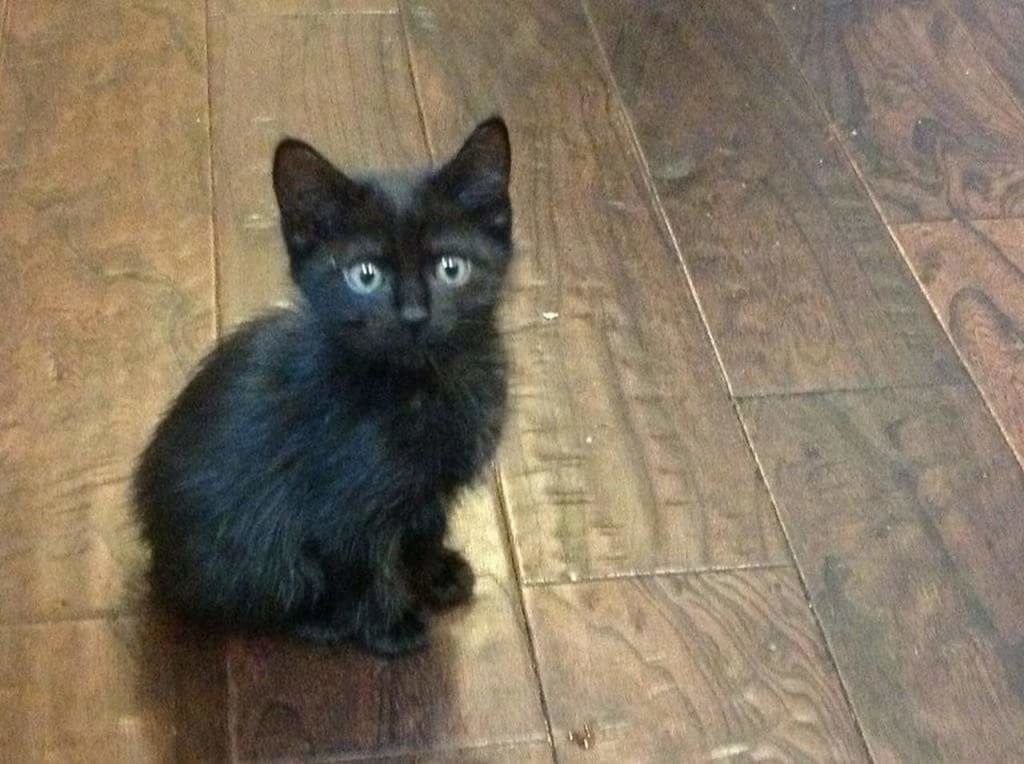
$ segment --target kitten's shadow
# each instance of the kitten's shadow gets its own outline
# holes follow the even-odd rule
[[[273,758],[317,754],[363,753],[368,754],[429,747],[433,742],[448,738],[454,730],[452,708],[458,693],[451,670],[456,653],[451,637],[442,629],[434,630],[429,646],[416,654],[394,658],[376,658],[355,647],[323,648],[282,637],[231,638],[228,653],[235,708],[235,737],[240,758]]]
[[[227,663],[228,635],[220,631],[187,624],[164,613],[151,602],[143,584],[135,581],[123,599],[124,610],[133,613],[130,644],[137,672],[136,685],[142,706],[159,714],[168,733],[171,758],[177,761],[217,761],[229,759],[228,710],[229,693]]]
[[[261,759],[316,754],[367,753],[427,748],[458,735],[460,691],[456,666],[459,651],[455,638],[466,607],[434,618],[429,646],[416,654],[390,659],[373,657],[354,647],[327,648],[310,645],[289,637],[232,635],[219,630],[183,623],[156,610],[141,589],[128,595],[134,612],[142,613],[132,639],[140,672],[139,685],[147,708],[158,708],[174,729],[173,750],[175,760],[223,760],[231,758],[229,741],[234,740],[236,757]]]

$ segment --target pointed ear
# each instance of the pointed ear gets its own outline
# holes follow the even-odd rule
[[[281,215],[282,230],[292,263],[293,268],[320,243],[336,235],[343,225],[347,210],[361,202],[365,192],[359,185],[350,180],[317,151],[302,141],[286,137],[278,146],[275,152],[273,168],[273,184]]]
[[[437,174],[438,181],[451,197],[464,207],[471,210],[482,209],[500,202],[506,202],[510,175],[511,149],[508,130],[500,116],[493,116],[478,125],[458,152]]]

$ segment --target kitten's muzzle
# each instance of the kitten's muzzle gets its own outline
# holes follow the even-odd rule
[[[429,313],[423,305],[418,303],[410,303],[403,306],[400,310],[399,316],[403,325],[415,333],[417,333],[429,319]]]

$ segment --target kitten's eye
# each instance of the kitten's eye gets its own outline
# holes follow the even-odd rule
[[[345,279],[349,287],[358,294],[370,294],[376,291],[383,283],[384,279],[380,269],[370,262],[361,262],[347,268],[344,273]]]
[[[438,261],[436,269],[437,278],[446,285],[455,287],[464,285],[467,281],[469,277],[471,269],[471,265],[469,261],[461,257],[455,256],[444,256]]]

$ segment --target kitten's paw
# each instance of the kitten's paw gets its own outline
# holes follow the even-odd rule
[[[428,642],[428,632],[426,622],[422,616],[414,611],[409,610],[395,622],[382,631],[367,631],[363,633],[361,640],[362,645],[371,652],[384,656],[394,656],[414,652],[426,646]]]
[[[475,582],[475,576],[469,564],[459,553],[443,547],[437,556],[432,560],[427,572],[429,576],[426,587],[426,596],[430,605],[437,608],[446,608],[465,602],[472,596]]]

